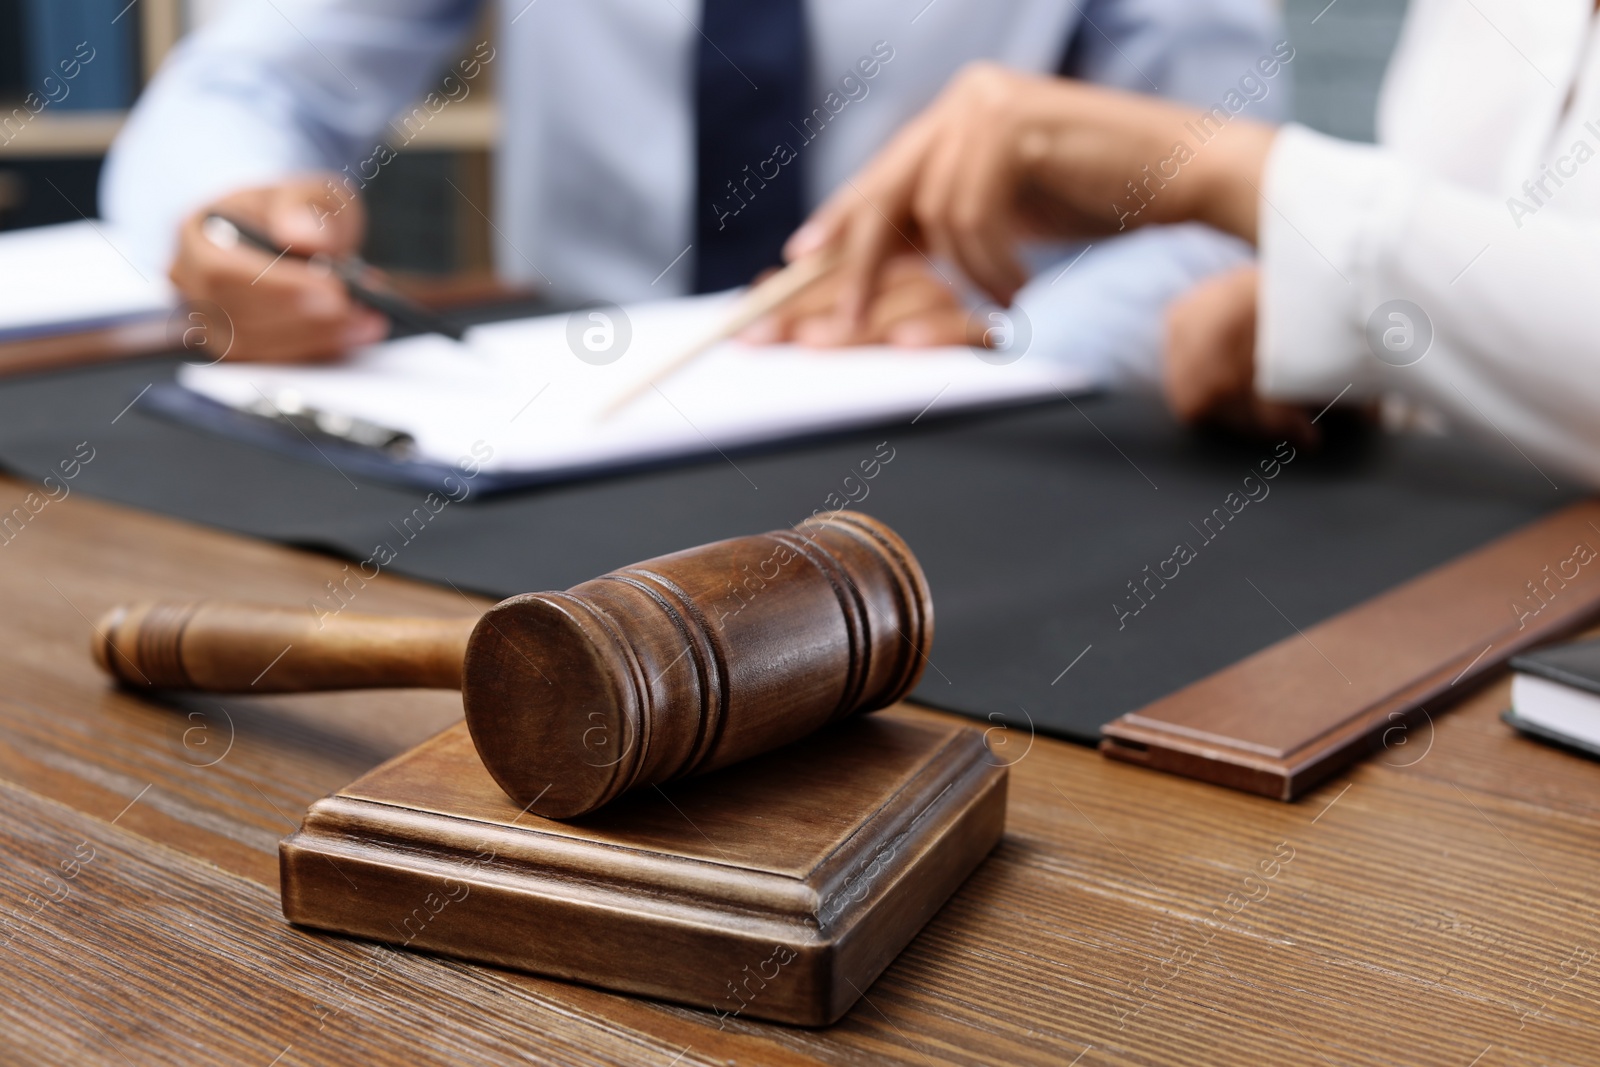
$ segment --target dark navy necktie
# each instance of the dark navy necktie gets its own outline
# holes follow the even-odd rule
[[[807,114],[808,52],[803,0],[704,0],[695,76],[696,139],[695,234],[695,292],[710,292],[748,283],[760,270],[780,264],[782,243],[803,220],[799,151],[804,147],[791,124]]]

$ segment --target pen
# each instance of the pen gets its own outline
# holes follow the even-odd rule
[[[202,231],[213,244],[223,248],[230,248],[241,242],[274,257],[293,256],[299,259],[327,263],[334,275],[342,281],[353,299],[388,316],[395,322],[424,333],[438,333],[457,341],[464,338],[464,328],[449,321],[397,292],[371,287],[360,279],[369,267],[358,257],[336,259],[323,255],[309,257],[301,256],[277,245],[267,236],[249,225],[215,212],[207,215],[202,224]]]

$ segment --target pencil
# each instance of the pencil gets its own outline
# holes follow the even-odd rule
[[[599,420],[608,419],[627,407],[660,381],[676,373],[717,344],[736,335],[804,290],[830,272],[838,261],[838,254],[830,250],[794,262],[749,289],[726,317],[713,330],[690,345],[644,380],[634,383],[607,403],[599,413]]]

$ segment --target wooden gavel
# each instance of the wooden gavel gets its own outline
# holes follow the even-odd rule
[[[932,602],[922,570],[904,542],[887,526],[864,515],[843,510],[804,521],[793,529],[731,539],[641,562],[560,592],[529,593],[504,600],[476,620],[340,615],[317,618],[309,611],[220,602],[147,603],[115,608],[101,619],[92,652],[102,668],[131,688],[250,693],[405,687],[461,688],[469,731],[485,767],[511,798],[540,816],[565,819],[590,812],[633,788],[708,771],[788,743],[849,714],[888,706],[908,694],[921,676],[933,634]]]

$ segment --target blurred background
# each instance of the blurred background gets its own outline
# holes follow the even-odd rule
[[[238,0],[0,0],[0,231],[97,216],[97,181],[105,152],[141,87],[176,42]],[[427,275],[480,273],[490,270],[488,223],[449,187],[452,181],[478,204],[491,203],[489,154],[497,129],[492,63],[475,83],[472,98],[444,110],[417,135],[367,190],[372,223],[366,255],[370,261],[395,271]],[[1314,128],[1348,139],[1372,140],[1374,100],[1405,9],[1404,0],[1284,0],[1284,14],[1296,56],[1289,69],[1295,80],[1296,119]],[[13,116],[30,90],[36,93],[54,61],[87,39],[97,55],[69,85],[67,95],[24,124]],[[492,4],[480,32],[469,40],[492,39]]]

